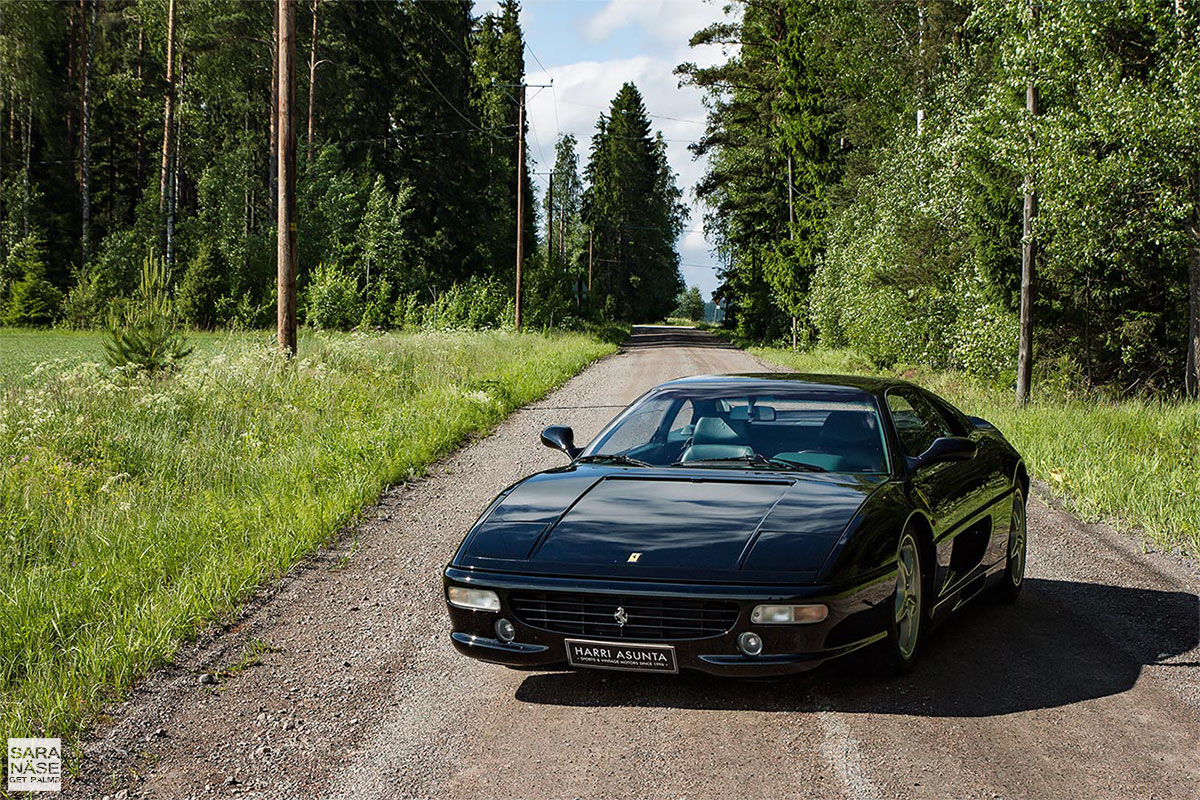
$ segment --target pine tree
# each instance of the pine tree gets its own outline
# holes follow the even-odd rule
[[[637,321],[659,319],[669,313],[682,286],[676,242],[681,232],[686,213],[674,175],[666,161],[666,146],[660,134],[654,138],[641,94],[632,83],[625,83],[614,98],[608,113],[598,119],[585,176],[588,184],[583,203],[585,224],[594,231],[597,282],[593,291],[603,307],[619,318]]]

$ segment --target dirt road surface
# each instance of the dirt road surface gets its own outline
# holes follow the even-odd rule
[[[866,659],[827,666],[805,677],[767,682],[734,682],[699,676],[658,677],[596,672],[523,673],[462,658],[450,646],[439,575],[465,531],[498,491],[530,472],[560,464],[563,456],[539,445],[537,432],[550,423],[571,424],[584,442],[623,406],[654,384],[682,375],[764,370],[764,364],[699,332],[641,328],[621,354],[605,359],[434,468],[428,478],[391,490],[357,527],[249,607],[236,625],[184,648],[172,666],[147,679],[85,746],[81,774],[65,786],[65,797],[187,798],[621,797],[1018,798],[1200,798],[1200,571],[1182,556],[1142,552],[1136,537],[1080,522],[1036,496],[1030,503],[1029,583],[1016,606],[970,605],[934,633],[919,670],[906,678],[881,682]],[[199,682],[205,672],[219,674],[215,685]]]

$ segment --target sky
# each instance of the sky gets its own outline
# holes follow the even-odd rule
[[[719,47],[690,48],[687,43],[694,32],[723,17],[723,0],[524,0],[521,21],[527,45],[525,56],[528,84],[553,83],[553,88],[527,90],[527,109],[530,131],[527,146],[539,172],[552,169],[555,142],[560,133],[573,133],[578,141],[582,169],[598,115],[605,111],[623,82],[633,81],[643,94],[653,128],[662,132],[667,141],[669,160],[692,212],[679,243],[684,281],[700,288],[706,301],[717,286],[716,260],[702,233],[702,209],[695,203],[693,188],[704,172],[704,164],[693,159],[687,147],[704,133],[705,110],[699,90],[681,86],[673,68],[686,60],[706,65],[725,60]],[[476,14],[495,10],[495,2],[476,2]],[[534,177],[535,191],[545,192],[546,178]]]

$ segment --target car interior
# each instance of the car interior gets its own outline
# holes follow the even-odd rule
[[[671,409],[661,427],[647,444],[629,449],[625,454],[655,464],[714,462],[725,460],[742,460],[756,455],[822,471],[876,473],[887,472],[887,462],[877,412],[864,403],[799,404],[780,401],[780,408],[770,403],[771,397],[711,400],[689,399],[681,401]]]

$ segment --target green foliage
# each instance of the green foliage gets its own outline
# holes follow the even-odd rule
[[[324,264],[317,267],[305,294],[305,323],[318,329],[337,330],[349,330],[359,324],[363,317],[363,306],[355,281],[338,266],[333,264]]]
[[[1085,382],[1152,391],[1178,391],[1184,373],[1186,328],[1200,313],[1187,288],[1200,286],[1200,47],[1200,18],[1185,5],[1075,1],[1041,4],[1036,26],[1024,4],[992,0],[919,4],[860,1],[831,5],[795,0],[765,3],[740,2],[740,14],[696,34],[693,44],[736,44],[725,64],[679,67],[683,80],[709,93],[709,127],[695,151],[708,157],[708,173],[696,190],[709,209],[705,225],[727,262],[718,296],[730,307],[727,321],[742,338],[778,339],[790,314],[808,314],[824,346],[851,346],[877,364],[913,363],[957,367],[1004,384],[1015,369],[1014,319],[1020,270],[1022,198],[1026,175],[1040,196],[1034,313],[1038,358],[1069,361]],[[1045,112],[1036,119],[1025,111],[1025,89],[1032,74]],[[793,162],[796,224],[788,226],[787,157]]]
[[[114,311],[109,333],[104,342],[105,357],[111,366],[150,374],[172,371],[192,350],[179,330],[174,308],[168,294],[169,281],[165,266],[161,260],[152,255],[143,260],[137,295],[118,312]]]
[[[618,318],[635,321],[661,319],[670,312],[683,285],[679,272],[679,256],[675,246],[687,214],[674,174],[666,162],[665,143],[660,133],[653,137],[642,95],[632,83],[624,84],[613,100],[608,114],[599,117],[585,174],[588,184],[583,200],[584,223],[594,229],[594,257],[597,265],[594,286]]]
[[[97,334],[0,330],[0,503],[0,591],[6,612],[0,615],[0,728],[13,736],[43,733],[70,737],[108,701],[123,694],[138,676],[171,659],[180,641],[233,614],[262,584],[284,573],[335,535],[388,486],[415,476],[469,437],[489,430],[510,410],[539,397],[612,348],[584,335],[511,333],[350,335],[302,333],[297,359],[282,359],[265,335],[196,334],[198,351],[186,370],[155,378],[123,376],[86,361],[97,348]],[[31,349],[59,359],[32,365],[23,359]]]
[[[0,275],[0,324],[18,326],[47,326],[56,322],[62,313],[63,293],[47,280],[45,246],[39,235],[35,233],[20,239],[9,252]]]
[[[217,324],[217,301],[228,292],[227,273],[223,260],[209,245],[204,244],[191,262],[180,284],[176,302],[179,315],[183,321],[201,329],[210,329]]]
[[[445,330],[468,329],[474,330],[507,328],[513,325],[513,302],[509,290],[497,281],[484,279],[473,279],[465,284],[453,286],[438,296],[434,302],[423,309],[421,326],[428,330]]]
[[[47,326],[56,322],[62,312],[63,298],[62,292],[44,278],[26,277],[12,285],[9,297],[4,306],[2,321],[6,325],[31,326]]]
[[[386,279],[380,278],[374,280],[371,284],[364,304],[362,316],[359,327],[363,329],[382,329],[388,326],[389,316],[394,306],[392,298],[392,287]]]
[[[699,321],[704,319],[705,306],[703,298],[698,287],[692,286],[687,291],[680,295],[675,311],[674,316],[694,321]]]

